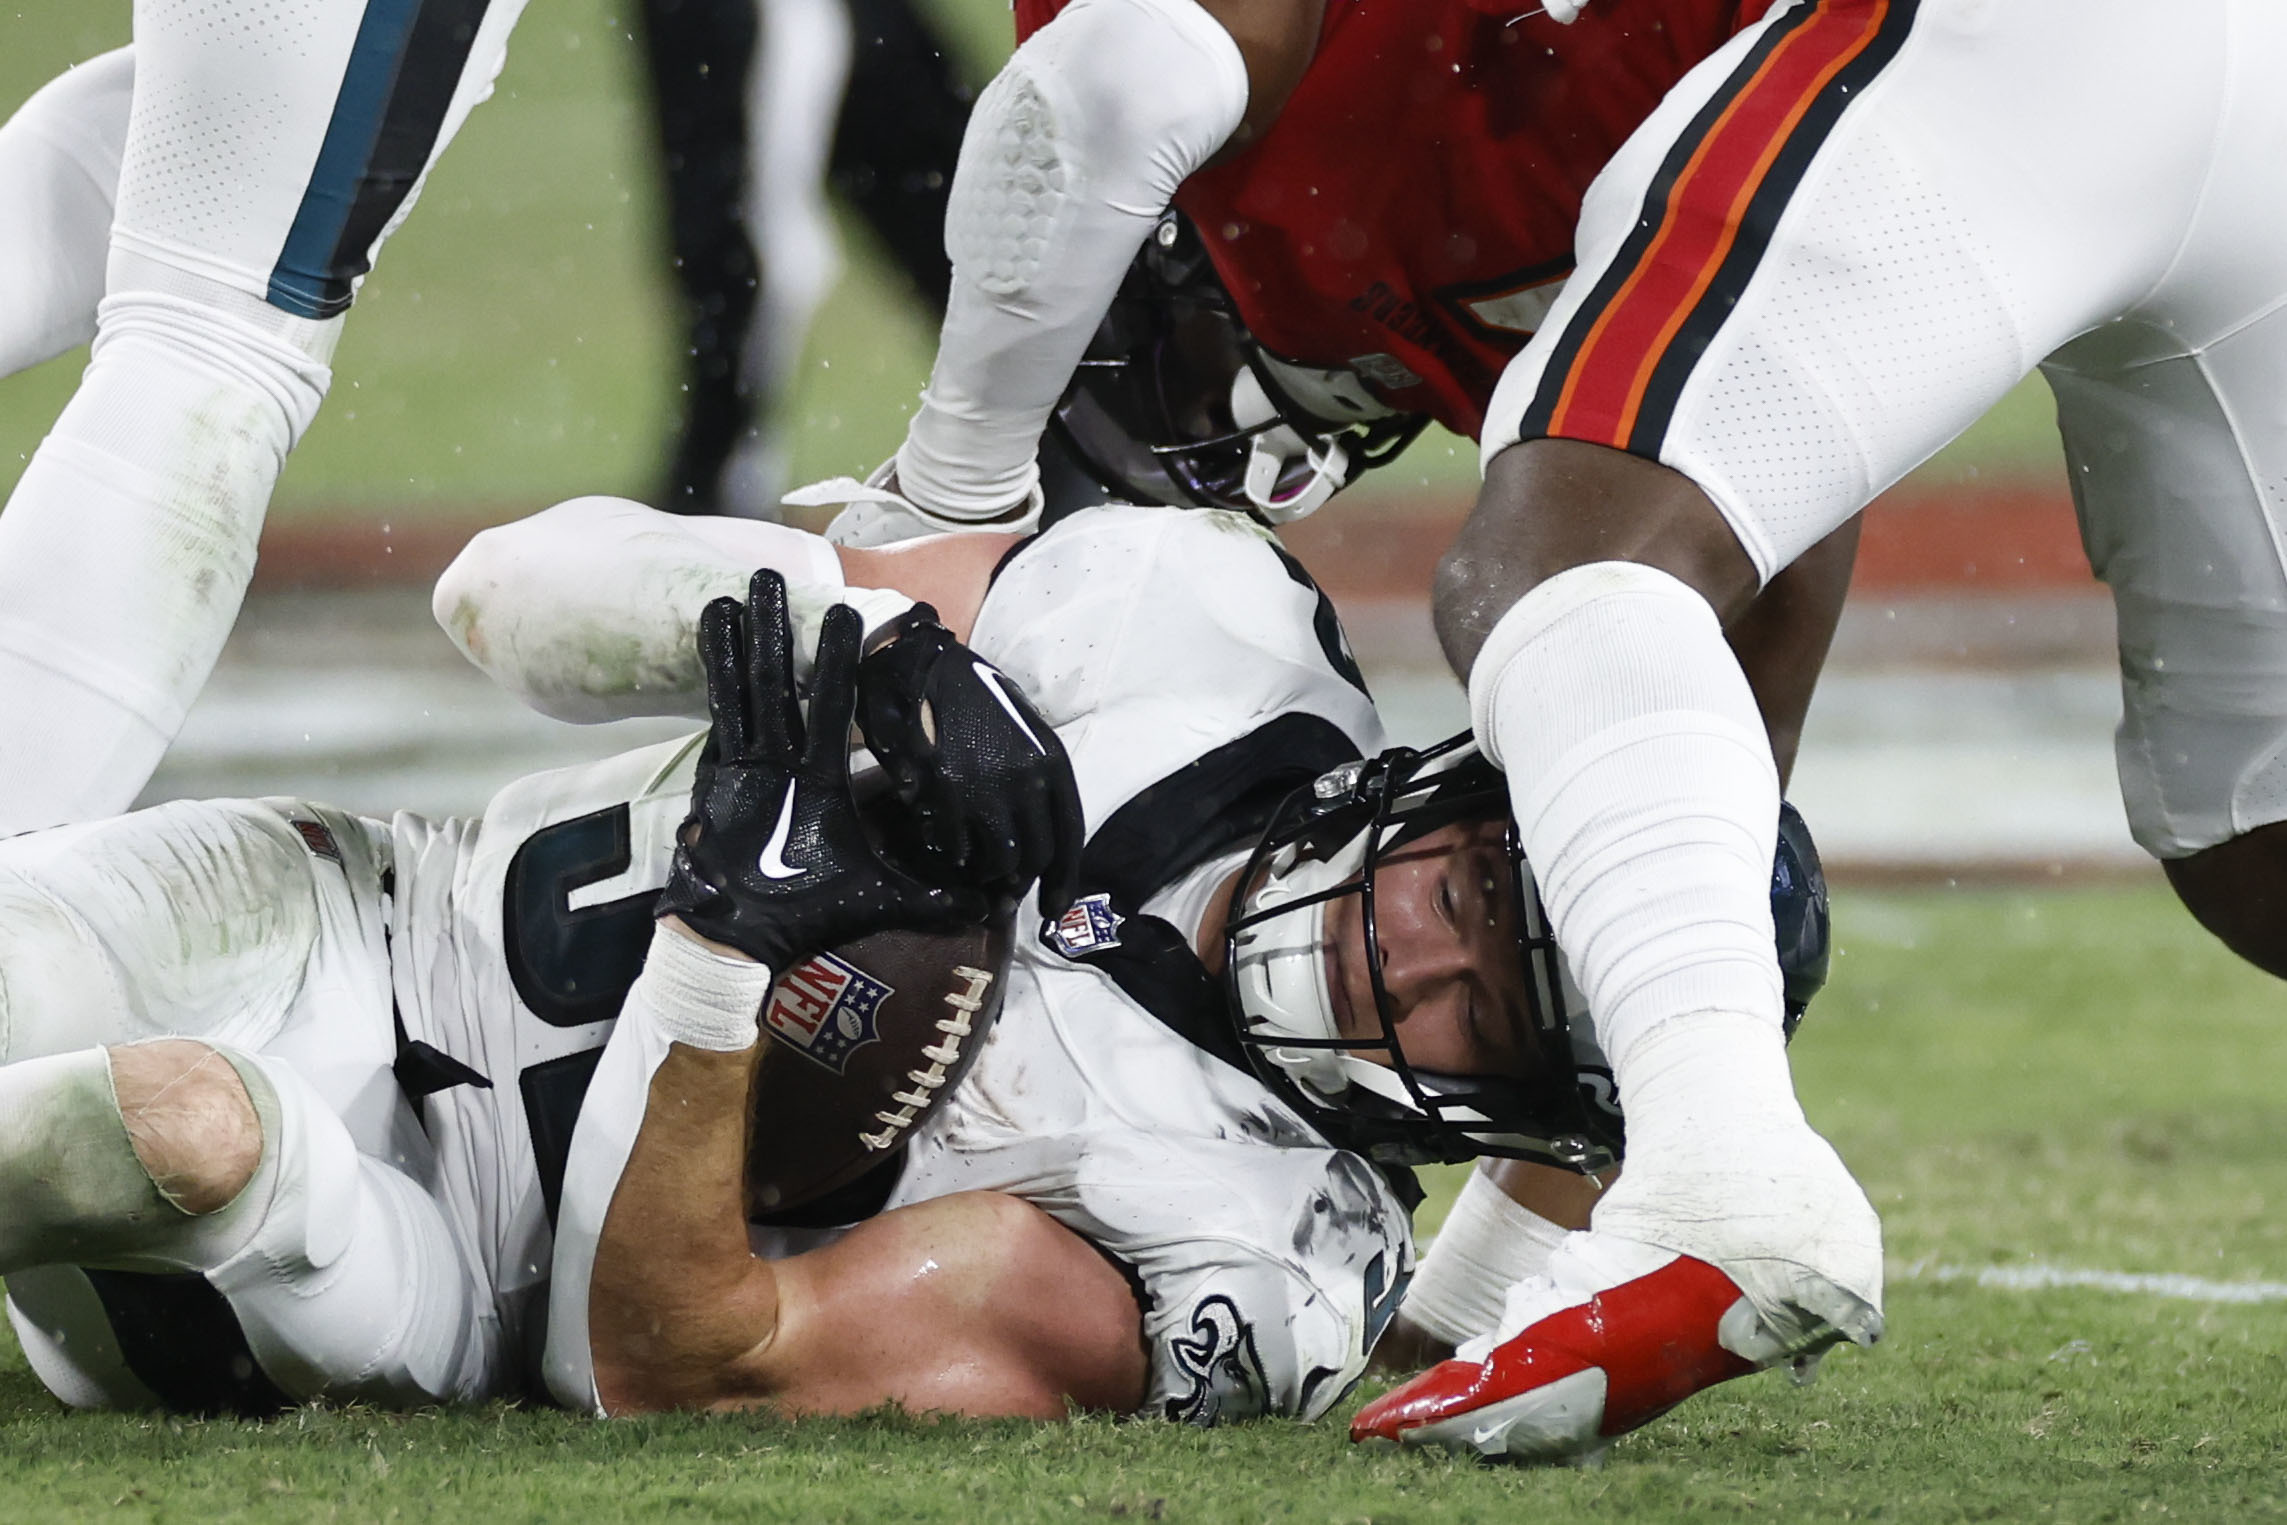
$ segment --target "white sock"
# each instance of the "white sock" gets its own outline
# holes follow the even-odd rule
[[[1407,1291],[1402,1311],[1411,1322],[1451,1347],[1492,1331],[1501,1319],[1508,1292],[1513,1285],[1544,1272],[1550,1257],[1569,1231],[1516,1202],[1480,1169],[1472,1170]]]
[[[282,462],[314,415],[331,378],[326,364],[340,323],[295,319],[249,297],[131,256],[115,255],[92,362],[78,391],[26,470],[0,522],[0,835],[119,812],[133,803],[219,656],[252,572],[260,526]]]
[[[1763,1015],[1776,1031],[1784,1008],[1767,893],[1779,801],[1776,769],[1752,694],[1709,605],[1677,579],[1633,563],[1600,563],[1567,571],[1535,588],[1497,623],[1471,673],[1472,717],[1479,740],[1507,773],[1528,859],[1616,1073],[1634,1041],[1653,1026],[1680,1013],[1712,1009]]]
[[[1526,850],[1558,938],[1585,993],[1628,1120],[1628,1168],[1596,1209],[1592,1228],[1704,1258],[1730,1273],[1768,1321],[1780,1327],[1807,1314],[1866,1338],[1879,1328],[1880,1227],[1860,1188],[1803,1118],[1792,1091],[1781,1030],[1783,1006],[1768,893],[1779,797],[1776,771],[1752,694],[1708,603],[1671,575],[1628,562],[1576,567],[1536,587],[1497,623],[1470,677],[1476,735],[1507,772]]]

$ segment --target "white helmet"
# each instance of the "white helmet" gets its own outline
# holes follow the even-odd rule
[[[1585,1002],[1565,967],[1510,819],[1506,782],[1464,732],[1425,750],[1398,748],[1327,773],[1289,798],[1273,816],[1235,890],[1226,927],[1228,1003],[1241,1048],[1258,1075],[1334,1142],[1389,1163],[1412,1164],[1494,1153],[1594,1173],[1619,1161],[1625,1132],[1610,1071],[1585,1015]],[[1467,820],[1502,821],[1517,907],[1517,950],[1525,988],[1524,1074],[1441,1075],[1410,1064],[1383,976],[1373,911],[1375,873],[1394,850],[1440,826]],[[1798,814],[1784,806],[1772,891],[1789,1011],[1788,1032],[1824,979],[1827,954],[1826,895],[1817,855]],[[1357,897],[1364,957],[1374,994],[1380,1036],[1346,1037],[1338,1030],[1328,978],[1328,907],[1345,897]]]

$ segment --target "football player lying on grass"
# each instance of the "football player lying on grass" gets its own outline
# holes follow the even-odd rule
[[[1435,1283],[1449,1340],[1491,1332],[1510,1284],[1541,1272],[1565,1229],[1584,1227],[1597,1188],[1578,1173],[1609,1167],[1620,1140],[1608,1075],[1519,864],[1498,777],[1463,746],[1382,753],[1366,767],[1324,764],[1343,748],[1313,742],[1305,716],[1336,717],[1369,754],[1382,745],[1331,610],[1267,534],[1239,515],[1105,508],[1076,515],[1041,537],[941,537],[887,550],[831,549],[786,527],[677,520],[622,501],[580,500],[480,537],[438,586],[437,614],[476,661],[540,708],[571,719],[695,711],[700,684],[688,627],[708,594],[737,588],[756,561],[788,569],[800,604],[834,597],[839,577],[924,590],[1037,700],[1069,743],[1088,815],[1087,885],[1125,880],[1101,908],[1121,916],[1126,949],[1079,953],[1130,997],[1060,1037],[1070,1047],[1153,1016],[1228,1064],[1201,1064],[1197,1081],[1225,1086],[1243,1068],[1321,1136],[1384,1162],[1501,1154],[1505,1205],[1492,1238],[1526,1220],[1525,1251],[1462,1234]],[[1789,812],[1771,894],[1790,1007],[1798,1013],[1824,976],[1825,907],[1809,840]],[[1633,1331],[1648,1349],[1696,1348],[1707,1382],[1747,1366],[1719,1347],[1714,1323],[1729,1303],[1689,1328],[1655,1321]],[[1023,943],[1010,1012],[1023,1011],[1027,969],[1076,994],[1072,954]],[[1618,1392],[1600,1420],[1617,1433],[1691,1390],[1692,1384]],[[1238,891],[1218,1002],[1189,952],[1216,963],[1215,906]],[[1284,782],[1319,770],[1312,790],[1273,818],[1250,854],[1244,846]],[[1195,762],[1170,774],[1134,748],[1174,733]],[[968,1093],[989,1084],[1014,1019],[1007,1018]],[[1153,944],[1191,987],[1143,976]],[[1498,1084],[1462,1084],[1491,1048]],[[1486,1216],[1473,1181],[1455,1224]],[[1164,1115],[1172,1089],[1138,1097]],[[1437,990],[1439,962],[1460,981]],[[1094,1066],[1102,1086],[1121,1071]]]
[[[678,708],[704,692],[689,626],[700,605],[760,561],[795,567],[793,651],[813,650],[828,605],[851,601],[898,636],[867,659],[848,698],[846,635],[814,682],[863,728],[903,797],[910,865],[871,910],[937,919],[982,879],[1004,892],[1045,865],[1060,884],[1057,946],[1019,937],[998,1029],[979,1053],[943,1030],[866,1130],[889,1139],[885,1165],[824,1202],[772,1199],[776,1158],[815,1146],[783,1129],[792,1098],[832,1093],[894,1003],[853,943],[781,984],[749,1108],[742,1065],[661,1044],[661,1025],[746,1047],[767,975],[651,925],[682,823],[721,798],[722,736],[696,793],[697,738],[511,784],[478,822],[367,821],[296,801],[190,803],[0,844],[0,982],[9,1006],[0,1094],[0,1260],[27,1355],[48,1386],[74,1403],[256,1409],[311,1397],[414,1404],[532,1391],[616,1409],[754,1402],[839,1412],[886,1400],[972,1413],[1060,1413],[1065,1400],[1193,1418],[1324,1411],[1353,1377],[1408,1268],[1407,1224],[1394,1187],[1337,1139],[1398,1159],[1498,1149],[1593,1164],[1613,1122],[1579,1115],[1549,973],[1498,800],[1454,760],[1381,753],[1381,734],[1322,601],[1261,536],[1233,517],[1102,510],[1025,544],[939,542],[896,563],[1063,725],[1088,817],[1076,877],[1057,810],[1061,750],[1005,679],[893,593],[844,587],[831,549],[785,530],[672,521],[629,506],[588,504],[483,538],[438,590],[451,629],[495,664],[548,647],[547,621],[610,663],[531,666],[585,682],[590,707]],[[756,886],[814,871],[813,801],[742,769]],[[605,597],[584,611],[546,559],[582,546],[632,586],[677,567],[666,620],[632,635]],[[720,1144],[754,1117],[741,1214]],[[955,967],[947,1020],[979,1027],[977,973]],[[1235,947],[1238,1008],[1206,968]],[[682,905],[703,929],[720,908],[686,884]],[[1514,1080],[1476,1086],[1412,1069],[1433,1066]],[[819,916],[851,914],[846,885],[824,894]],[[604,1084],[588,1084],[624,1003]],[[1242,913],[1217,935],[1236,878]]]

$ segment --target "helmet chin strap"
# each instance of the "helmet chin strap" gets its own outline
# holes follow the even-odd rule
[[[1348,482],[1352,470],[1348,451],[1339,438],[1327,434],[1310,441],[1284,421],[1252,367],[1242,367],[1233,380],[1230,407],[1234,422],[1241,430],[1261,428],[1252,441],[1242,487],[1248,500],[1265,519],[1274,524],[1293,522],[1315,512]],[[1312,474],[1301,486],[1281,497],[1277,492],[1278,480],[1295,459],[1307,460]]]

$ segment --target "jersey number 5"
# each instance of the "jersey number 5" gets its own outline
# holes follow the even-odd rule
[[[506,876],[503,913],[503,945],[512,982],[526,1007],[545,1024],[568,1028],[615,1019],[642,967],[652,930],[658,887],[575,911],[570,902],[575,891],[626,872],[632,861],[629,807],[623,804],[541,828],[525,841],[513,857]],[[526,1067],[518,1079],[548,1220],[554,1224],[574,1127],[602,1049],[601,1045]]]
[[[573,1028],[614,1018],[642,966],[651,935],[659,885],[619,899],[573,910],[570,897],[581,888],[625,873],[631,864],[630,811],[624,804],[544,827],[528,838],[513,857],[505,879],[504,944],[511,979],[523,1003],[545,1023]]]

